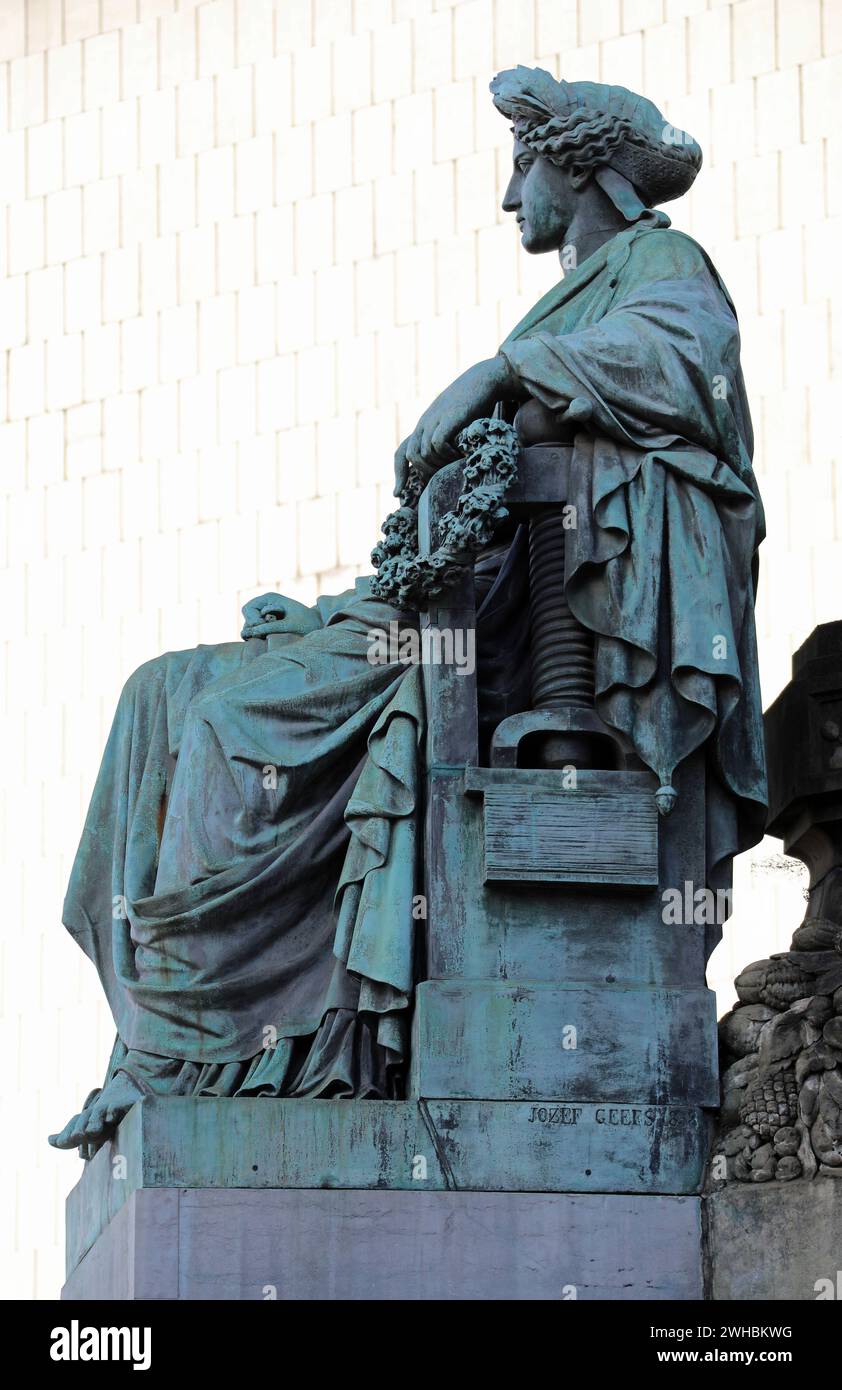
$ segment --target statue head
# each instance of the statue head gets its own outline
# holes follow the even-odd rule
[[[668,124],[654,103],[622,87],[596,83],[556,81],[546,70],[521,66],[499,73],[489,85],[496,108],[512,122],[514,170],[502,206],[517,213],[525,249],[534,253],[563,247],[572,223],[586,201],[595,209],[607,207],[619,224],[635,221],[656,205],[678,197],[689,189],[702,163],[702,150],[686,132]]]

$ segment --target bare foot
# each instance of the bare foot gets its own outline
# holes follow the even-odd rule
[[[118,1071],[102,1089],[93,1091],[88,1097],[81,1112],[73,1117],[62,1131],[49,1137],[50,1144],[59,1149],[79,1148],[81,1157],[89,1158],[111,1135],[130,1108],[144,1094],[127,1073]]]

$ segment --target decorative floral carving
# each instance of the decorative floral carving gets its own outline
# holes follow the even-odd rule
[[[438,547],[426,557],[418,554],[418,501],[424,486],[413,472],[401,496],[401,507],[387,517],[381,527],[384,538],[373,550],[371,557],[377,573],[372,585],[373,596],[406,607],[421,607],[430,599],[438,597],[464,573],[478,551],[489,543],[508,513],[501,499],[516,476],[520,444],[515,429],[505,421],[489,418],[475,420],[460,433],[456,443],[466,461],[464,473],[465,491],[460,495],[455,510],[446,514],[440,522]]]
[[[713,1183],[735,1180],[744,1182],[787,1181],[820,1173],[842,1177],[842,925],[824,918],[810,917],[795,931],[790,951],[748,966],[737,979],[738,1005],[719,1023],[722,1073],[722,1131],[714,1150],[710,1173]]]

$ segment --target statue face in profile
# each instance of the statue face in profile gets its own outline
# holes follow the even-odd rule
[[[575,165],[565,170],[533,151],[516,137],[513,143],[513,171],[503,198],[502,207],[506,212],[514,212],[520,228],[522,245],[529,254],[538,254],[558,250],[565,244],[579,204],[581,193],[589,178],[589,172]]]

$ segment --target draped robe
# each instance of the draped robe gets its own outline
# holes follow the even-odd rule
[[[63,921],[98,969],[119,1032],[108,1075],[123,1069],[145,1091],[175,1094],[377,1096],[399,1095],[414,981],[419,967],[418,851],[424,711],[418,667],[368,662],[370,631],[418,620],[372,597],[367,577],[343,595],[318,599],[315,631],[166,654],[138,669],[122,692],[71,877]],[[688,754],[705,749],[709,884],[727,881],[732,855],[760,839],[765,816],[765,776],[753,612],[756,550],[763,534],[762,509],[751,469],[752,435],[740,366],[737,318],[725,287],[701,248],[651,211],[602,247],[542,298],[500,347],[528,393],[556,412],[575,399],[588,418],[574,445],[576,526],[566,544],[567,597],[577,617],[595,633],[596,708],[665,784]],[[477,565],[480,708],[526,707],[525,544],[522,530]]]

